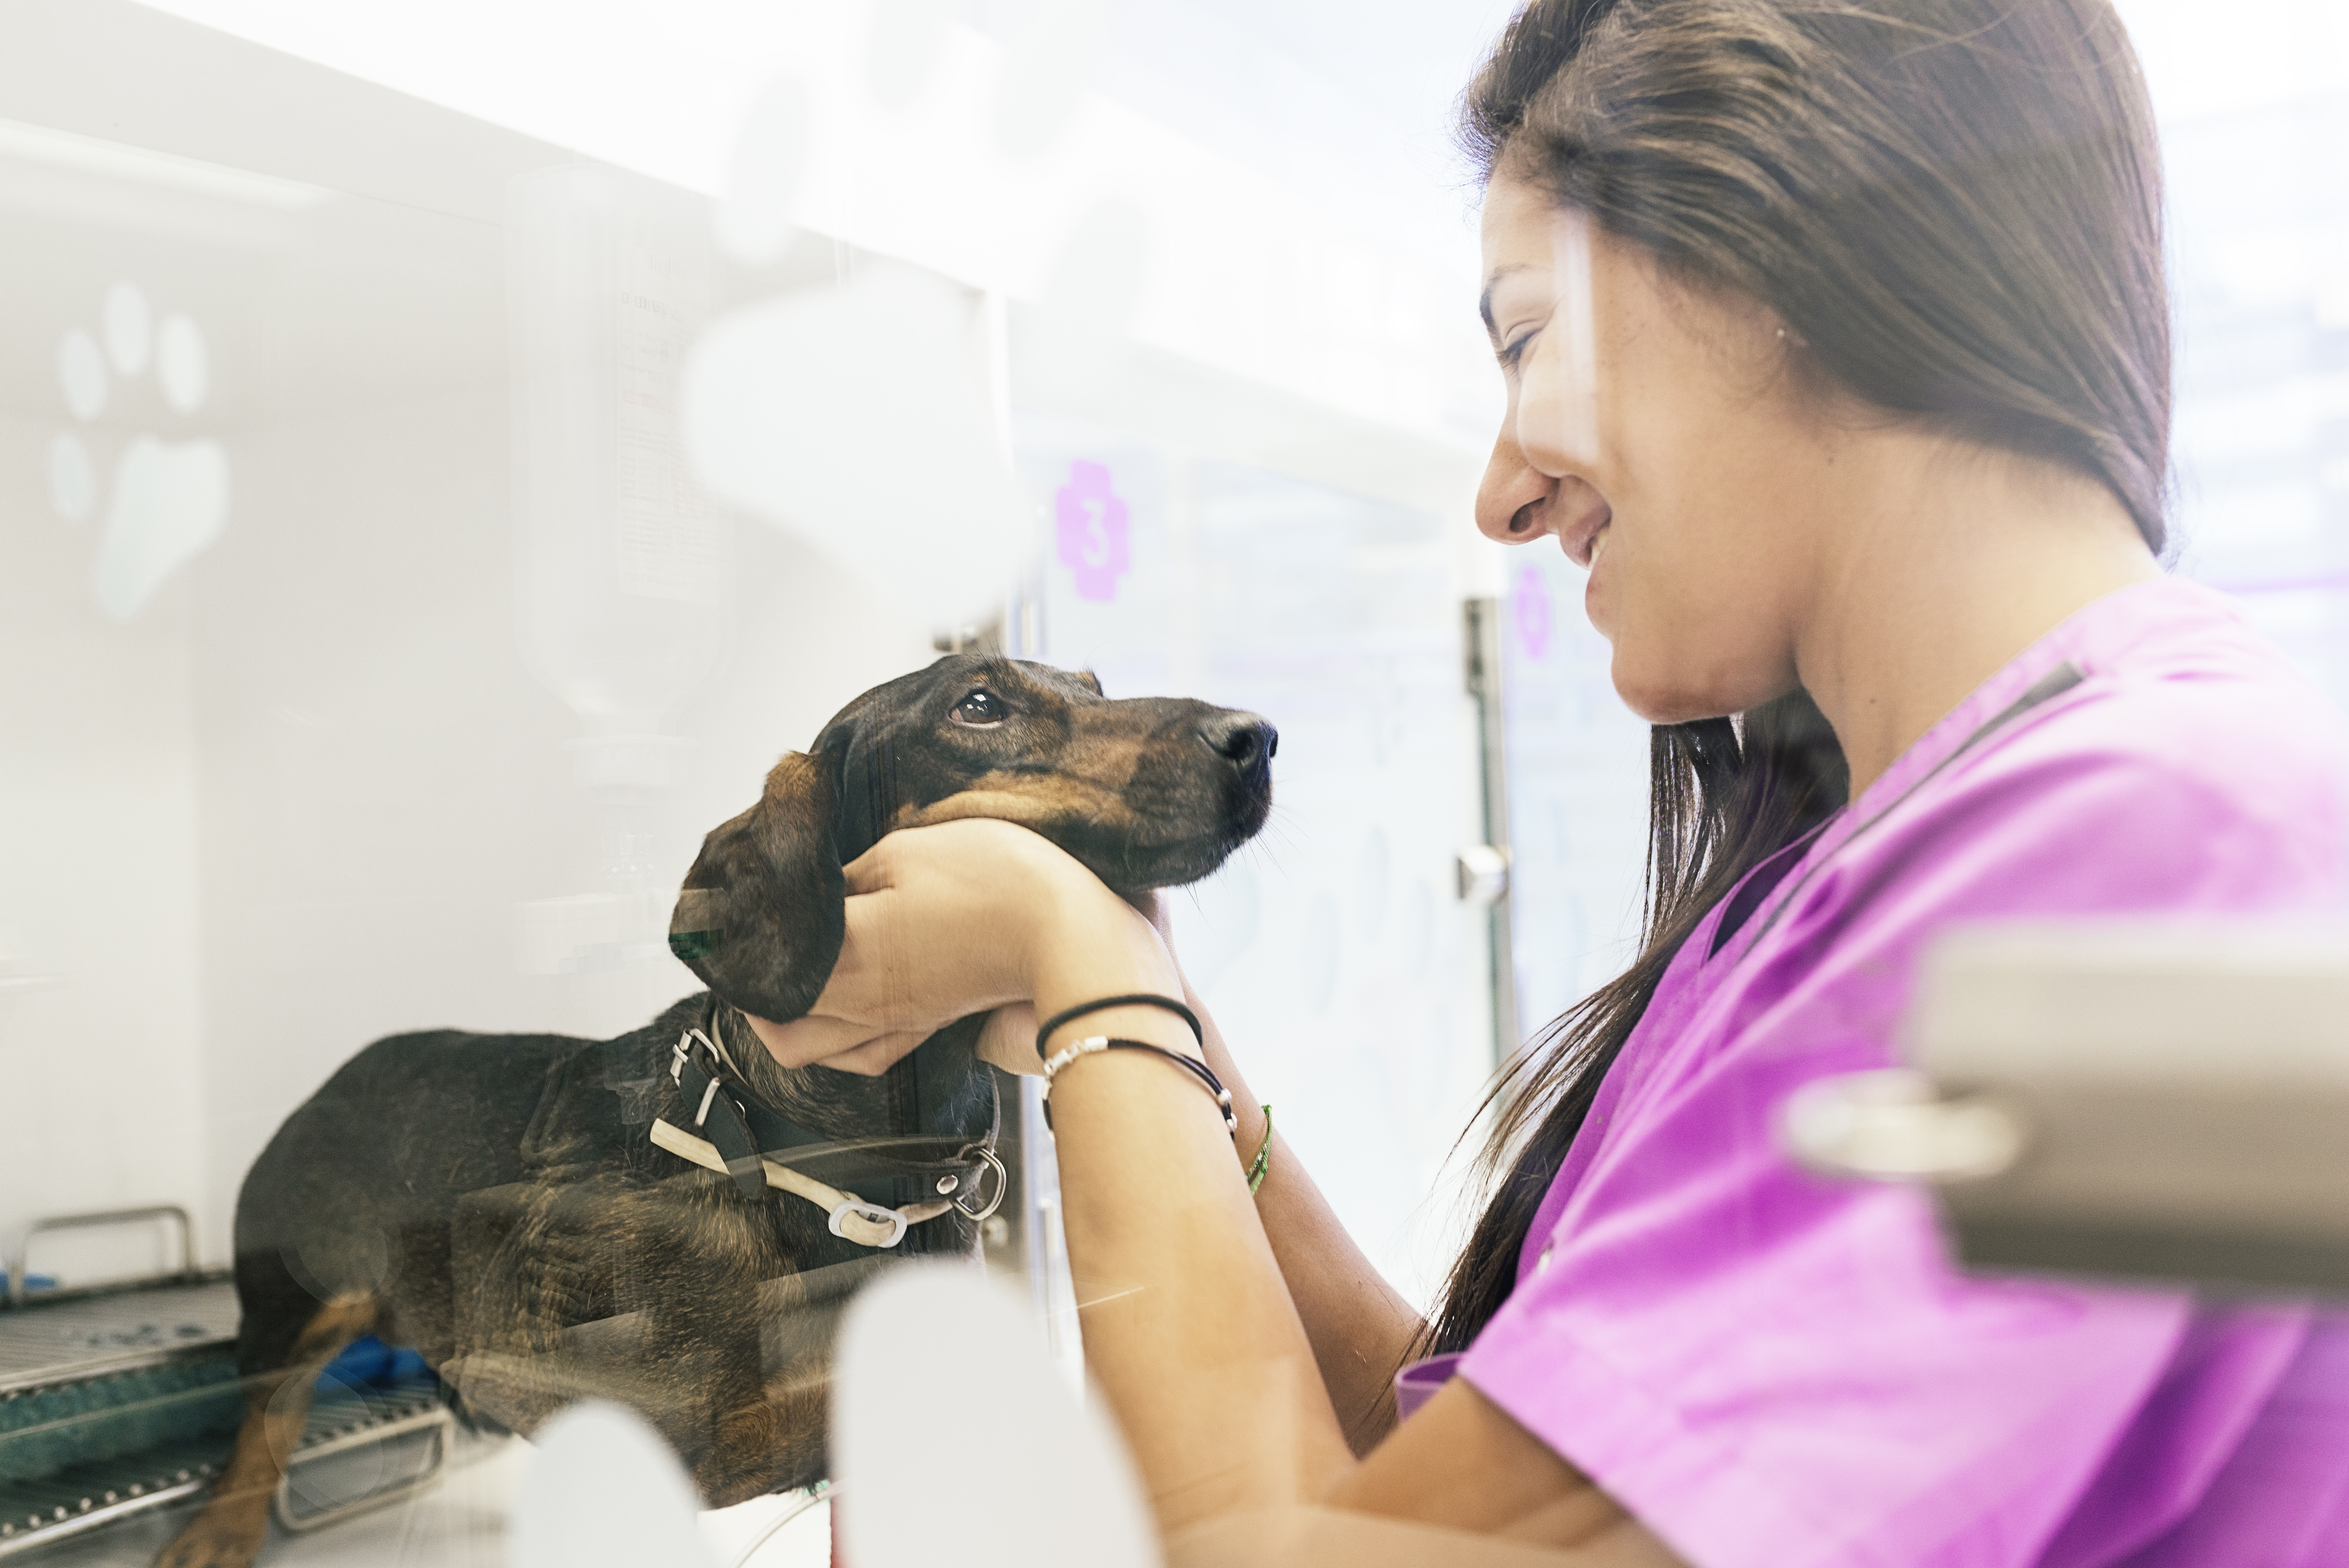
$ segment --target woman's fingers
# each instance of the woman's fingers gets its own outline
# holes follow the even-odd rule
[[[781,1066],[793,1069],[824,1061],[873,1041],[877,1032],[872,1026],[837,1017],[812,1015],[783,1024],[747,1015],[743,1015],[770,1055]]]
[[[884,1035],[841,1054],[825,1058],[819,1064],[824,1067],[862,1076],[880,1077],[921,1045],[928,1037],[928,1031]]]
[[[1034,1012],[1024,1005],[1038,985],[1091,984],[1089,975],[1166,967],[1164,948],[1143,923],[1164,914],[1155,897],[1141,894],[1139,921],[1081,863],[1030,830],[999,820],[971,818],[891,833],[847,867],[844,944],[809,1016],[786,1024],[761,1022],[758,1035],[775,1060],[791,1068],[820,1063],[847,1071],[879,1074],[936,1029],[977,1012],[994,1014],[981,1042],[981,1056],[1010,1071],[1034,1073]]]
[[[761,1043],[777,1062],[789,1069],[816,1065],[865,1076],[879,1076],[921,1044],[933,1030],[876,1032],[871,1025],[816,1014],[783,1024],[743,1014]]]
[[[1034,1049],[1038,1020],[1031,1004],[1019,1003],[997,1008],[989,1016],[976,1048],[978,1058],[1014,1074],[1041,1076],[1043,1064]]]
[[[852,897],[876,892],[893,885],[897,869],[897,851],[902,842],[897,834],[885,835],[871,848],[843,867],[843,878],[846,893]]]
[[[890,832],[843,870],[850,894],[872,892],[897,885],[908,874],[976,882],[980,887],[1000,888],[1007,882],[1006,870],[1059,862],[1074,864],[1066,852],[1030,830],[1010,822],[990,818],[968,818]]]
[[[1124,900],[1145,918],[1171,951],[1173,946],[1171,922],[1166,901],[1161,890],[1150,889],[1123,894]]]

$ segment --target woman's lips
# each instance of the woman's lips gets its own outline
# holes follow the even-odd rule
[[[1578,521],[1560,537],[1565,554],[1588,571],[1593,564],[1599,542],[1611,521],[1611,512],[1602,511],[1586,520]]]
[[[1599,569],[1606,531],[1606,526],[1602,525],[1590,535],[1581,556],[1588,570],[1585,580],[1583,601],[1585,615],[1593,628],[1612,642],[1611,618],[1603,591],[1605,584]]]

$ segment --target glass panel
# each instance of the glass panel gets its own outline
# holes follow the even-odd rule
[[[2349,690],[2343,508],[2349,470],[2349,301],[2341,280],[2349,273],[2349,181],[2336,155],[2349,129],[2349,95],[2337,88],[2323,95],[2210,115],[2169,127],[2166,134],[2176,250],[2180,343],[2177,425],[2180,511],[2189,572],[2236,593],[2259,627],[2294,655],[2336,702]]]
[[[1503,611],[1516,982],[1523,1030],[1535,1037],[1588,991],[1620,971],[1636,951],[1645,859],[1648,792],[1645,727],[1623,707],[1609,678],[1609,649],[1582,611],[1583,573],[1545,552],[1512,564]]]
[[[1183,693],[1272,717],[1279,730],[1274,816],[1263,835],[1213,877],[1171,897],[1185,970],[1252,1065],[1252,1079],[1356,1236],[1392,1276],[1427,1290],[1449,1258],[1414,1230],[1493,1056],[1483,988],[1489,958],[1482,920],[1456,896],[1458,852],[1479,839],[1475,739],[1464,694],[1453,550],[1442,521],[1341,490],[1034,417],[1018,427],[1021,476],[1052,533],[1037,600],[1041,650],[1052,663],[1093,670],[1112,696]]]
[[[1464,1450],[1533,1434],[1700,1559],[1760,1551],[1821,1454],[1865,1472],[1830,1500],[1857,1542],[1870,1510],[1898,1517],[1878,1557],[1940,1553],[1940,1512],[1993,1519],[1981,1558],[2116,1562],[2163,1538],[2130,1510],[2194,1377],[2283,1389],[2272,1408],[2321,1423],[2342,1356],[2330,1309],[2231,1316],[2176,1276],[2249,1256],[2267,1284],[2337,1279],[2336,1091],[2157,1102],[2172,1185],[2121,1182],[2133,1202],[2223,1191],[2253,1221],[2179,1252],[2034,1225],[1994,1185],[2061,1127],[2130,1149],[2130,1092],[2077,1094],[2041,1118],[1994,1094],[1952,1112],[1926,1072],[1939,1036],[1807,1018],[1726,1127],[1648,1126],[1568,1291],[1537,1233],[1584,1196],[1560,1139],[1519,1138],[1476,1165],[1498,1065],[1549,1059],[1550,1026],[1638,956],[1653,738],[1614,685],[1739,618],[1727,558],[1770,574],[1742,532],[1674,557],[1636,614],[1671,622],[1674,647],[1600,634],[1574,557],[1715,525],[1752,495],[1674,490],[1750,412],[1695,374],[1630,412],[1600,407],[1640,337],[1600,332],[1630,287],[1586,218],[1534,203],[1539,321],[1573,397],[1531,414],[1495,369],[1461,91],[1515,7],[1319,0],[857,0],[853,5],[318,6],[299,0],[18,0],[0,68],[0,1561],[247,1563],[1155,1562],[1154,1531],[1228,1464],[1322,1483],[1373,1439]],[[2153,87],[2175,309],[2175,573],[2220,588],[2325,699],[2349,699],[2349,23],[2335,4],[2127,0]],[[1226,1054],[1191,1057],[1168,998],[1120,1011],[1086,1059],[1155,1041],[1152,1099],[1087,1172],[1071,1078],[1054,1112],[1019,1013],[1048,965],[1010,973],[1023,923],[1082,908],[1156,953],[1104,890],[1163,898],[1164,929]],[[2092,1398],[1985,1449],[1940,1493],[1934,1446],[1964,1421],[1894,1421],[1964,1382],[1969,1419],[2054,1385],[1973,1387],[1976,1359],[2087,1320]],[[2237,969],[2300,965],[2262,1035],[2331,1060],[2331,928],[2253,945]],[[1594,1119],[1575,1150],[1685,1103],[1651,1073],[1691,1039],[1737,956],[1680,992],[1670,1035],[1611,1083],[1654,1096]],[[2199,1072],[2254,1005],[2155,1007],[2113,983]],[[1671,480],[1566,515],[1660,430]],[[1473,1561],[1488,1542],[1360,1536],[1362,1562]],[[1793,1307],[1738,1264],[1796,1214]],[[2049,941],[1975,951],[1976,985],[2026,989]],[[1514,1372],[1454,1353],[1513,1290]],[[2068,1276],[2118,1256],[2168,1300],[2095,1295]],[[1898,205],[1852,197],[1831,237],[1891,234]],[[1944,1204],[1825,1174],[1984,1184]],[[1208,1460],[1170,1460],[1195,1404],[1219,1401]],[[998,817],[1060,847],[940,843]],[[1667,339],[1708,300],[1701,289],[1643,322]],[[1899,1351],[1868,1384],[1862,1339],[1878,1321]],[[1568,1427],[1636,1386],[1629,1424]]]
[[[1220,86],[1145,57],[1163,35],[1119,22],[1108,76],[1194,131],[1171,136],[1105,99],[1092,108],[1180,199],[1172,209],[1061,189],[1023,244],[1050,266],[991,271],[956,228],[823,186],[808,130],[962,113],[953,84],[999,55],[1081,44],[1083,17],[879,17],[874,47],[947,50],[933,83],[776,73],[758,24],[701,36],[705,66],[623,62],[638,93],[730,94],[708,180],[622,145],[640,111],[556,128],[590,65],[525,103],[492,82],[431,82],[359,17],[305,26],[263,8],[218,33],[156,11],[108,38],[61,22],[44,46],[78,89],[0,102],[0,215],[16,284],[6,312],[5,769],[0,873],[0,1058],[12,1107],[81,1107],[0,1163],[0,1243],[34,1349],[1,1367],[0,1552],[62,1562],[150,1562],[220,1487],[246,1405],[287,1410],[268,1560],[502,1561],[512,1508],[531,1516],[530,1474],[593,1478],[605,1438],[549,1436],[547,1412],[591,1392],[632,1407],[692,1467],[712,1551],[772,1564],[825,1554],[816,1478],[824,1345],[867,1254],[744,1297],[752,1347],[719,1354],[700,1328],[656,1356],[679,1303],[723,1299],[668,1195],[721,1181],[645,1143],[676,1039],[632,1034],[698,984],[671,953],[672,908],[704,835],[758,801],[766,769],[857,694],[967,645],[1097,667],[1113,697],[1179,695],[1264,712],[1287,736],[1271,833],[1174,904],[1199,984],[1378,1264],[1423,1295],[1446,1258],[1423,1207],[1492,1054],[1483,922],[1454,897],[1457,852],[1476,839],[1476,744],[1461,676],[1457,511],[1475,453],[1433,405],[1485,396],[1472,331],[1424,264],[1465,235],[1386,251],[1298,222],[1288,195],[1234,166]],[[954,1167],[988,1218],[916,1218],[887,1258],[970,1244],[1044,1317],[1066,1371],[1082,1361],[1051,1149],[1035,1088],[1004,1082],[997,1175]],[[1223,307],[1268,283],[1302,304],[1334,357],[1274,356]],[[574,1090],[638,1161],[676,1159],[667,1185],[559,1161]],[[218,101],[111,100],[107,59],[205,60]],[[235,1332],[285,1335],[351,1292],[398,1308],[328,1325],[324,1369],[279,1343],[239,1368]],[[911,1215],[936,1194],[816,1152],[792,1166]],[[727,1387],[744,1370],[777,1381],[775,1430],[725,1437]],[[162,1198],[192,1211],[191,1257],[152,1219],[26,1227]],[[1066,147],[1071,103],[1039,102],[993,159]],[[1156,22],[1227,63],[1243,31],[1205,12]],[[1154,304],[1133,291],[1154,253],[1210,286]],[[1327,273],[1375,341],[1349,347],[1309,271]],[[1276,267],[1215,238],[1265,221],[1283,225]],[[1249,67],[1267,85],[1316,75],[1258,40]],[[222,117],[239,92],[280,118],[251,136]],[[866,36],[816,27],[799,43],[856,54]],[[1446,322],[1432,379],[1413,313]],[[750,1477],[719,1478],[710,1452],[756,1455]],[[547,1470],[505,1429],[547,1439]]]

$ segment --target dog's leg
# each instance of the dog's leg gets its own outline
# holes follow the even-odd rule
[[[248,1568],[264,1542],[271,1506],[286,1462],[305,1427],[316,1377],[338,1352],[374,1327],[379,1309],[373,1295],[351,1294],[330,1300],[302,1325],[276,1367],[245,1378],[246,1411],[231,1459],[202,1511],[182,1530],[158,1560],[157,1568]]]

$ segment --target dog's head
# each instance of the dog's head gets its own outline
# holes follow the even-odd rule
[[[993,655],[955,655],[863,695],[833,718],[807,754],[787,754],[769,775],[761,801],[709,833],[686,880],[671,923],[671,947],[720,999],[750,1014],[783,1021],[804,1015],[824,985],[844,940],[843,867],[891,830],[973,816],[1009,820],[1049,838],[1121,892],[1185,884],[1207,875],[1261,828],[1269,810],[1276,731],[1261,717],[1183,698],[1106,699],[1093,677]]]

